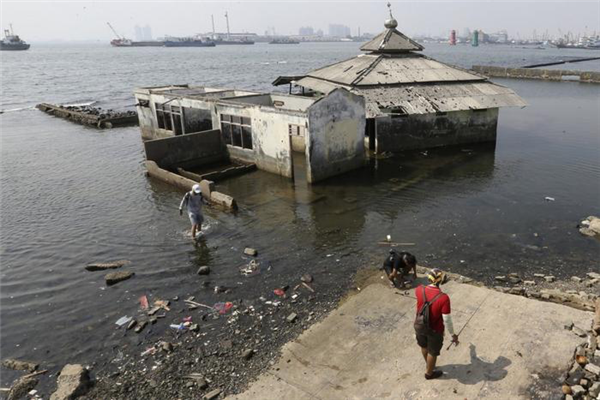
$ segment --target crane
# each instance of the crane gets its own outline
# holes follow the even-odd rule
[[[108,21],[107,24],[110,28],[117,38],[118,39],[122,40],[123,39],[116,31]]]

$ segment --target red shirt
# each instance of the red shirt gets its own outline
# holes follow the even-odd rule
[[[435,331],[443,334],[444,328],[442,314],[450,314],[451,312],[450,300],[448,294],[442,293],[430,306],[430,327]],[[438,287],[430,286],[426,286],[425,295],[428,301],[430,301],[441,291]],[[417,300],[417,313],[424,303],[422,284],[415,289],[415,293]]]

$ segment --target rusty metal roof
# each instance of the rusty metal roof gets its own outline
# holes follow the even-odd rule
[[[306,76],[323,80],[333,83],[356,87],[420,83],[470,81],[483,81],[487,78],[473,72],[450,66],[419,54],[410,53],[402,54],[377,54],[373,53],[359,56],[309,72]],[[302,85],[302,79],[297,82]]]
[[[393,53],[415,51],[420,51],[425,48],[397,30],[392,28],[393,29],[387,29],[368,42],[361,46],[360,50],[365,51],[369,51],[381,53]]]
[[[468,110],[477,110],[511,106],[523,107],[528,104],[510,89],[490,82],[475,82],[473,83],[457,83],[442,85],[421,85],[365,89],[353,88],[351,92],[364,96],[366,103],[366,113],[368,118],[389,114],[390,110],[401,108],[405,114],[422,114]]]

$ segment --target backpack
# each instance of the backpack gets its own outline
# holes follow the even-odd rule
[[[425,290],[425,286],[422,286],[423,290],[423,297],[424,303],[420,310],[418,310],[414,324],[414,328],[416,333],[420,335],[430,335],[434,333],[430,326],[430,307],[438,297],[442,295],[442,292],[437,294],[429,301],[427,301]]]

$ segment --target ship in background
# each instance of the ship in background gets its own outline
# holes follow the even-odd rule
[[[107,22],[107,24],[115,35],[116,39],[111,40],[110,44],[115,47],[161,47],[165,45],[164,41],[153,40],[145,41],[134,41],[118,34],[111,24]]]
[[[193,37],[169,37],[165,38],[164,46],[167,47],[213,47],[217,44],[213,41],[208,38],[203,38],[199,36],[195,36]]]
[[[273,39],[268,43],[271,44],[297,44],[301,43],[297,40],[287,37],[278,37]]]
[[[212,41],[214,41],[216,45],[253,45],[255,42],[248,37],[256,35],[254,34],[242,34],[236,33],[232,34],[230,31],[228,14],[226,11],[225,15],[227,30],[227,34],[216,33],[215,30],[214,16],[211,14],[212,26],[212,32],[211,37]]]
[[[17,35],[15,35],[11,24],[9,29],[4,30],[5,37],[0,42],[0,50],[5,51],[12,51],[27,50],[30,48],[30,44],[29,44],[24,41]]]

